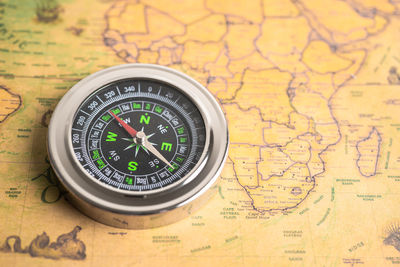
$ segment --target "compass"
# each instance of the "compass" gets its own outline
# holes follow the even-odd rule
[[[228,133],[226,120],[220,107],[212,95],[200,84],[185,74],[163,66],[147,64],[124,64],[99,71],[83,79],[70,89],[57,105],[50,122],[48,136],[48,151],[51,164],[66,192],[66,198],[86,215],[102,223],[116,227],[137,229],[156,227],[172,223],[189,215],[196,210],[212,196],[215,189],[215,185],[227,155],[228,145]]]

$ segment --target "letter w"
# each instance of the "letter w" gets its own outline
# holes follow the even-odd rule
[[[107,138],[106,141],[116,141],[117,134],[116,134],[112,132],[108,132]]]

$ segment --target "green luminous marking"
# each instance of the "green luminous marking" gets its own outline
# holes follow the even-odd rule
[[[98,168],[101,169],[105,167],[107,165],[100,159],[99,159],[95,162],[98,164]]]
[[[182,143],[186,143],[187,139],[188,138],[182,137],[179,138],[181,144]]]
[[[179,167],[176,163],[172,163],[173,168],[169,167],[168,170],[168,171],[172,172],[177,170]]]
[[[138,163],[134,161],[132,161],[128,163],[128,170],[132,171],[136,171],[137,169]]]
[[[157,168],[159,168],[158,164],[156,167]]]
[[[134,103],[132,103],[133,109],[141,109],[142,107],[141,103],[132,102]]]
[[[121,111],[119,108],[116,108],[111,110],[113,114],[114,113],[116,115],[122,112]]]
[[[147,115],[149,114],[147,113],[144,114],[146,115],[141,115],[140,119],[140,123],[143,124],[143,122],[147,125],[149,124],[151,117]]]
[[[161,150],[166,150],[170,152],[172,148],[172,144],[170,143],[163,142],[161,146]]]
[[[146,102],[144,109],[147,110],[151,110],[151,104],[147,103]]]
[[[117,134],[114,133],[109,131],[107,137],[106,141],[116,141]]]
[[[178,133],[179,134],[183,134],[184,132],[184,127],[183,126],[177,129]]]
[[[154,111],[161,114],[163,110],[164,109],[159,106],[156,106],[154,110],[156,110]]]
[[[177,162],[182,163],[184,159],[180,157],[176,157],[176,159],[175,159]]]
[[[132,185],[133,181],[133,178],[129,177],[125,177],[127,178],[125,180],[127,184]]]
[[[93,150],[92,155],[92,159],[99,159],[100,158],[100,154],[98,150],[96,149],[97,150]]]
[[[99,151],[98,150],[94,150],[92,153],[92,159],[95,159],[93,160],[98,159],[100,158]]]
[[[164,127],[167,129],[168,129],[168,126]]]
[[[102,116],[102,119],[107,122],[111,117],[111,115],[109,114],[105,114],[107,115]]]

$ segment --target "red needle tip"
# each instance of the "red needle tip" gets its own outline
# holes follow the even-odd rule
[[[109,111],[109,112],[122,126],[134,139],[135,135],[136,137],[137,131],[130,126],[121,119],[110,110]]]

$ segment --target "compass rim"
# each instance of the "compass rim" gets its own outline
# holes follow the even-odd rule
[[[140,215],[161,213],[186,204],[196,198],[215,183],[223,166],[227,156],[229,142],[228,129],[226,120],[220,107],[210,92],[199,83],[192,78],[178,71],[158,65],[133,63],[115,66],[92,74],[82,80],[73,86],[62,99],[54,112],[49,126],[48,141],[48,147],[51,164],[56,170],[57,175],[64,186],[80,199],[101,209],[123,214],[131,214]],[[206,144],[204,148],[202,157],[193,169],[197,171],[196,176],[191,173],[187,174],[187,179],[183,179],[182,186],[191,186],[190,190],[184,195],[159,204],[152,205],[131,206],[128,209],[126,205],[111,204],[89,196],[83,190],[76,190],[77,183],[74,179],[65,179],[65,170],[59,167],[61,161],[58,154],[57,147],[57,133],[63,130],[68,137],[71,131],[73,119],[77,110],[89,95],[105,85],[104,83],[87,92],[85,97],[77,104],[77,108],[67,116],[68,123],[64,124],[64,128],[57,131],[54,116],[63,111],[62,107],[71,100],[73,93],[92,80],[110,71],[117,71],[121,69],[130,70],[145,70],[154,69],[158,72],[165,72],[176,75],[190,83],[207,99],[215,112],[215,121],[221,129],[216,129],[217,125],[212,125],[209,117],[204,115],[197,100],[193,98],[177,84],[172,83],[159,78],[154,78],[154,80],[170,84],[175,88],[179,90],[190,99],[200,112],[203,118],[206,129]],[[210,143],[210,137],[218,138],[219,148],[217,158],[217,162],[210,162],[211,153],[216,150],[214,141]],[[205,176],[200,182],[193,186],[192,181],[206,169],[204,168],[211,164],[213,166]],[[152,79],[147,75],[139,75],[141,76],[117,77],[107,83],[129,78],[137,79],[135,78]],[[150,198],[149,191],[143,191],[142,194],[130,194],[125,190],[116,194],[124,195],[149,196],[149,198],[143,197],[143,200]],[[153,195],[162,200],[171,190],[166,190],[163,192],[157,192]],[[113,191],[108,187],[101,186],[103,193],[108,194]],[[72,148],[72,144],[71,138],[66,138],[68,143],[67,147]],[[171,186],[172,191],[177,189],[176,184],[172,182]],[[68,151],[69,156],[76,161],[76,156]],[[86,176],[91,176],[85,170]],[[89,181],[93,182],[94,179],[90,178]],[[205,165],[199,169],[201,164]]]

